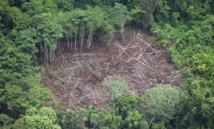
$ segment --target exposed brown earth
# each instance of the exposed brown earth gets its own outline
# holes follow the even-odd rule
[[[55,61],[46,68],[46,73],[43,77],[43,81],[45,85],[52,91],[55,98],[58,101],[60,109],[71,109],[77,112],[86,105],[94,105],[99,108],[103,108],[108,109],[107,103],[110,97],[111,96],[103,92],[103,87],[102,83],[104,79],[116,74],[122,76],[126,80],[129,85],[129,91],[133,94],[142,95],[144,91],[159,84],[165,84],[178,85],[182,78],[180,71],[175,68],[168,62],[167,57],[165,50],[162,50],[155,45],[155,38],[151,36],[144,33],[135,33],[134,30],[129,30],[125,35],[125,40],[123,41],[119,38],[114,40],[110,46],[101,45],[95,44],[90,50],[78,53],[65,53],[61,54]]]

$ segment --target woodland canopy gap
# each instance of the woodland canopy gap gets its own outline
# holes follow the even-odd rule
[[[173,1],[167,0],[0,0],[0,128],[7,129],[27,129],[31,128],[58,129],[81,129],[85,128],[98,129],[141,129],[176,128],[180,129],[187,128],[193,129],[197,128],[214,129],[213,118],[214,112],[214,64],[213,60],[214,54],[214,0],[177,0]]]

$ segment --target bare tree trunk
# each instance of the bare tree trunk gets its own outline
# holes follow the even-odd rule
[[[53,62],[54,61],[54,57],[56,48],[55,47],[50,50],[51,51],[50,56],[50,62]]]
[[[33,59],[33,65],[36,66],[38,65],[38,59],[36,55],[32,55]]]
[[[44,51],[42,45],[41,41],[40,44],[40,59],[42,62],[42,52]]]
[[[44,62],[45,64],[49,64],[50,60],[50,48],[44,40],[44,48],[43,46],[44,52]]]
[[[51,61],[52,56],[51,58],[52,51],[52,48],[50,47],[47,48],[48,52],[48,65]]]
[[[50,62],[54,61],[55,49],[56,48],[50,48]]]
[[[91,38],[90,34],[91,36],[91,31],[88,35],[87,43],[86,47],[88,50],[90,46],[90,42],[89,44],[90,41],[90,36]]]
[[[81,35],[81,41],[80,48],[80,52],[82,50],[84,39],[84,35],[85,31],[84,33],[85,29],[84,24],[82,27],[82,31],[80,37]]]
[[[64,34],[66,35],[67,46],[69,50],[70,47],[70,42],[68,34]]]
[[[75,34],[75,54],[76,52],[77,43],[76,38],[76,32]]]
[[[72,37],[70,40],[70,50],[72,50],[73,45],[72,41]]]
[[[107,31],[107,46],[109,46],[111,41],[111,37],[109,31]]]
[[[124,31],[125,33],[124,27],[124,23],[121,23],[120,26],[121,30],[120,28],[121,37],[122,35],[122,39],[124,42]]]
[[[109,44],[108,39],[109,39],[108,30],[106,33],[106,39],[103,39],[107,42],[106,43],[108,47],[108,42]]]
[[[93,29],[92,28],[89,34],[88,33],[87,45],[87,49],[89,49],[91,45],[92,40],[94,33]]]
[[[49,52],[48,51],[46,42],[44,40],[44,48],[45,60],[45,64],[48,64],[48,58]]]
[[[60,42],[61,44],[60,40],[58,41],[59,47],[58,45],[59,54],[61,51]]]

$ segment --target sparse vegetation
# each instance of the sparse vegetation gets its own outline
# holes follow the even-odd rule
[[[128,89],[129,91],[128,83],[125,81],[126,80],[118,75],[114,75],[112,76],[108,76],[103,82],[104,90],[107,90],[104,92],[110,93],[113,98],[115,97],[118,98],[116,97],[121,97],[128,94]]]

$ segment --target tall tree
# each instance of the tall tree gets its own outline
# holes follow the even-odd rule
[[[169,121],[173,119],[175,114],[176,114],[179,109],[177,108],[179,103],[180,91],[181,90],[177,87],[173,87],[169,85],[160,85],[146,91],[144,95],[143,94],[146,105],[146,109],[145,116],[146,119],[149,123],[154,122],[154,123],[163,122],[166,124],[169,124]]]
[[[88,32],[87,44],[86,48],[90,48],[94,34],[97,29],[103,24],[104,18],[104,14],[101,8],[97,6],[93,7],[93,8],[89,6],[87,6],[87,9],[86,14],[84,20],[86,23],[86,25]],[[97,13],[98,12],[100,13]]]
[[[128,20],[130,20],[129,12],[127,10],[126,6],[122,5],[123,4],[116,3],[113,9],[112,10],[112,15],[114,16],[115,24],[119,26],[120,27],[120,31],[123,41],[124,39],[124,30],[125,32],[124,28],[125,24]]]

